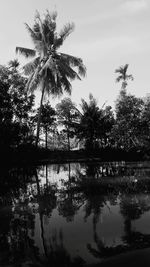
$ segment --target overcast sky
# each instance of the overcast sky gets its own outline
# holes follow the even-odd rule
[[[121,85],[115,83],[116,74],[114,73],[116,68],[127,63],[129,64],[128,73],[134,75],[134,81],[129,82],[128,91],[137,96],[144,96],[150,92],[150,0],[25,0],[0,0],[0,64],[5,64],[10,60],[15,58],[15,46],[33,47],[24,24],[25,21],[32,27],[34,20],[35,10],[39,10],[41,16],[47,8],[51,11],[57,10],[58,14],[58,29],[67,22],[75,22],[75,31],[66,40],[61,50],[65,52],[82,58],[87,68],[87,76],[81,81],[73,82],[72,100],[80,104],[81,97],[87,99],[90,91],[98,101],[100,106],[106,101],[110,105],[114,106],[114,102],[119,92]],[[17,59],[21,60],[21,56]]]

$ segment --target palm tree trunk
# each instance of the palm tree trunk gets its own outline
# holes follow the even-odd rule
[[[43,102],[43,100],[45,88],[44,82],[43,81],[42,88],[42,93],[41,98],[39,111],[38,115],[37,130],[36,139],[35,146],[37,147],[38,146],[39,138],[40,127],[41,119],[41,114]]]
[[[69,129],[67,129],[67,133],[68,145],[68,151],[70,151],[70,142]]]
[[[47,131],[47,127],[46,125],[45,132],[45,147],[47,150],[48,145],[47,147],[48,137]]]

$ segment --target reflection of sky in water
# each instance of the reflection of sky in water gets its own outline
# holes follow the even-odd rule
[[[57,164],[53,164],[41,167],[38,173],[38,176],[40,180],[40,184],[43,185],[46,183],[46,171],[47,173],[48,180],[51,185],[57,184],[58,189],[62,189],[63,185],[63,181],[64,182],[68,181],[70,175],[71,177],[76,175],[78,171],[78,170],[82,173],[84,174],[85,173],[85,169],[83,166],[81,169],[81,165],[78,163],[73,163],[69,164],[70,163],[66,164],[62,164],[62,165]],[[46,169],[47,167],[47,171]],[[69,172],[70,170],[70,174]]]

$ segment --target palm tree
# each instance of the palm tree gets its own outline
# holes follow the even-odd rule
[[[23,67],[25,75],[30,75],[26,87],[29,92],[33,92],[39,85],[41,88],[41,96],[39,112],[38,117],[37,127],[36,146],[38,146],[41,115],[41,111],[45,94],[56,96],[61,95],[65,91],[70,94],[72,88],[70,82],[76,78],[80,80],[82,75],[84,78],[86,71],[86,69],[81,59],[64,53],[58,52],[58,50],[62,45],[64,41],[70,34],[74,29],[74,24],[70,23],[66,24],[62,29],[59,34],[56,31],[56,22],[57,14],[56,12],[50,13],[47,11],[42,21],[39,13],[37,12],[35,16],[35,20],[34,24],[32,28],[27,24],[25,24],[28,31],[30,35],[34,45],[34,49],[30,49],[22,47],[16,47],[16,52],[19,52],[23,55],[28,58],[33,56],[34,59]]]
[[[115,73],[117,73],[120,75],[116,78],[116,82],[118,82],[122,81],[122,87],[120,88],[125,89],[126,89],[128,79],[129,80],[133,80],[133,76],[131,74],[129,75],[127,74],[128,66],[130,65],[126,64],[123,66],[122,66],[115,70]]]

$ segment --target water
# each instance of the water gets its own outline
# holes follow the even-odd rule
[[[137,249],[150,248],[150,163],[137,163],[114,162],[110,163],[81,164],[77,163],[58,165],[51,164],[34,167],[35,166],[3,168],[1,169],[0,190],[0,266],[82,266],[85,264],[94,264],[123,253],[136,250]]]

